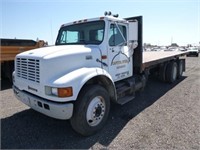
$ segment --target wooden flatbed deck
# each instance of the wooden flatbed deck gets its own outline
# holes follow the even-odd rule
[[[152,51],[148,52],[143,52],[143,59],[142,70],[146,69],[144,68],[148,68],[150,67],[166,61],[173,60],[171,59],[179,57],[181,56],[185,56],[188,52],[171,51],[167,51],[165,52],[163,51],[159,52]]]

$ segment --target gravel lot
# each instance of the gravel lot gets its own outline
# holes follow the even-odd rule
[[[50,118],[40,114],[29,108],[17,100],[14,96],[10,84],[4,80],[2,81],[1,102],[1,148],[4,149],[12,148],[19,149],[87,149],[153,149],[178,149],[183,150],[196,149],[200,149],[200,67],[200,57],[187,57],[187,70],[184,74],[184,77],[173,84],[166,84],[158,81],[153,78],[150,79],[144,91],[137,94],[135,99],[123,106],[113,104],[111,108],[111,112],[106,125],[100,132],[93,136],[89,137],[83,137],[73,131],[70,125],[69,121],[62,121]]]

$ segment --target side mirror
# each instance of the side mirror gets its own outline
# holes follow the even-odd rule
[[[138,46],[138,42],[136,41],[129,41],[128,44],[129,49],[134,49]]]
[[[129,26],[128,31],[129,35],[128,40],[131,41],[138,41],[138,24],[137,20],[133,20],[129,21]]]

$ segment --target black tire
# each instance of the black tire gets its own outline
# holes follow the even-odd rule
[[[174,83],[172,82],[176,81],[177,77],[178,67],[177,68],[177,63],[173,61],[174,62],[170,62],[167,66],[166,71],[166,81],[170,83]]]
[[[166,74],[167,63],[164,64],[163,63],[161,67],[160,65],[159,72],[159,80],[163,82],[167,81],[166,80],[166,76],[165,78]]]
[[[6,78],[8,78],[11,83],[13,82],[12,79],[12,74],[14,70],[14,61],[7,61],[9,62],[5,62],[4,67],[5,67],[4,70]]]
[[[72,118],[70,120],[72,128],[77,132],[84,136],[88,136],[94,134],[101,129],[102,129],[107,120],[110,108],[110,101],[108,92],[102,86],[98,85],[91,85],[89,86],[84,88],[82,92],[80,94],[76,102],[75,101],[75,106]]]
[[[181,60],[179,60],[178,64],[178,68],[177,77],[178,79],[182,77],[183,71],[183,61]]]
[[[197,53],[196,56],[197,58],[199,55],[199,53]]]

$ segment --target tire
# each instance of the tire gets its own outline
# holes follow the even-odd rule
[[[177,74],[178,70],[177,63],[173,61],[174,62],[170,62],[167,66],[166,71],[166,81],[170,83],[171,83],[175,82],[177,78]]]
[[[6,78],[8,78],[11,83],[13,82],[12,79],[12,74],[14,70],[14,61],[9,61],[4,64],[5,66],[5,70],[4,68]]]
[[[166,76],[165,78],[166,74],[167,63],[166,63],[164,64],[161,66],[160,65],[159,72],[159,76],[158,76],[160,81],[165,82],[166,80]]]
[[[178,65],[177,77],[178,79],[182,77],[183,71],[183,61],[181,60],[179,60]]]
[[[102,86],[98,85],[91,85],[87,87],[80,93],[80,94],[76,102],[75,101],[75,106],[74,110],[73,115],[70,121],[72,128],[77,132],[84,136],[89,136],[94,134],[101,129],[102,129],[108,117],[110,106],[110,101],[108,92]]]
[[[197,53],[196,56],[197,58],[199,55],[199,53]]]

